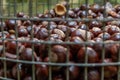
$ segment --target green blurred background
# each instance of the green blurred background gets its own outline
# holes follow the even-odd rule
[[[46,10],[51,9],[53,8],[55,4],[61,1],[65,1],[63,0],[6,0],[6,3],[3,4],[4,12],[4,16],[9,16],[17,14],[16,13],[21,11],[26,13],[27,14],[31,11],[32,14],[35,15],[38,13],[44,13]],[[79,4],[83,4],[86,2],[84,1],[88,1],[89,4],[98,3],[99,4],[103,4],[103,2],[104,0],[69,0],[69,3],[72,5],[69,7],[73,8],[74,7],[78,7],[81,5]],[[108,0],[113,4],[120,4],[120,0]],[[29,5],[30,3],[28,2],[32,1],[31,5]]]

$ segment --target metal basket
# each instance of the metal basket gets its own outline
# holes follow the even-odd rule
[[[4,0],[0,0],[0,53],[0,80],[120,80],[120,69],[119,64],[120,66],[120,53],[119,40],[115,40],[115,41],[106,43],[104,37],[102,42],[97,41],[94,43],[88,41],[87,36],[90,34],[87,34],[87,28],[85,31],[85,40],[82,42],[74,42],[70,41],[70,31],[67,26],[66,30],[64,33],[66,37],[65,38],[63,42],[58,40],[51,41],[53,40],[49,37],[51,37],[51,31],[50,22],[57,22],[61,21],[61,24],[64,23],[64,25],[71,21],[84,22],[85,25],[89,27],[89,22],[92,21],[100,21],[102,24],[101,30],[103,31],[103,36],[105,35],[105,31],[104,27],[106,26],[106,22],[113,21],[119,21],[120,18],[107,18],[108,14],[107,16],[105,5],[103,11],[103,19],[89,18],[88,19],[87,14],[89,9],[85,8],[86,14],[84,18],[69,18],[68,11],[72,9],[73,8],[79,7],[83,4],[87,5],[96,3],[102,6],[106,4],[108,1],[112,3],[112,5],[116,5],[119,4],[119,0],[66,0],[66,2],[70,4],[66,6],[67,11],[64,18],[51,18],[48,14],[48,18],[39,18],[33,17],[40,13],[44,14],[48,12],[55,7],[55,5],[65,0],[11,0],[7,0],[7,3],[3,3]],[[43,39],[34,39],[38,33],[35,34],[34,27],[34,26],[39,27],[41,27],[37,25],[43,21],[47,21],[48,25],[45,27],[48,31],[48,36],[47,40]],[[66,54],[66,55],[63,59],[65,58],[65,61],[61,62],[54,62],[52,58],[57,55],[52,55],[52,50],[55,45],[61,46],[65,48],[66,52],[62,52]],[[99,55],[100,55],[100,59],[96,62],[89,62],[87,51],[87,47],[89,47],[93,49],[94,50],[100,44],[102,48]],[[24,36],[19,34],[19,29],[17,21],[23,21],[21,22],[29,21],[31,22],[29,26],[30,30],[29,35],[29,39]],[[81,45],[85,48],[85,53],[83,62],[79,62],[77,59],[77,54],[79,53],[74,51]],[[116,55],[117,59],[116,61],[110,61],[110,63],[108,58],[112,59],[110,55],[106,56],[106,49],[112,51],[116,51],[114,50],[117,49]],[[10,20],[14,20],[15,22],[14,28],[9,27],[9,29],[5,27],[7,27],[11,25],[5,23]],[[16,17],[18,12],[25,12],[23,13],[29,16],[28,18],[20,17]],[[28,54],[31,49],[32,56],[27,55],[30,56],[28,57],[24,55],[27,54],[27,50],[25,49],[28,47]],[[109,49],[105,48],[108,44],[115,46],[113,45],[117,44],[117,47],[111,47],[113,46],[108,47]],[[105,77],[106,74],[111,74],[112,77]],[[70,72],[71,69],[75,69],[74,73]],[[75,58],[71,60],[70,59],[70,55]],[[92,45],[98,45],[97,46],[93,48]],[[41,61],[39,57],[43,57]],[[27,23],[26,25],[25,24],[26,28],[28,27]],[[36,37],[38,38],[42,33]],[[35,57],[35,52],[37,55],[37,57]],[[61,54],[61,47],[60,50],[58,53],[60,52]],[[119,25],[119,29],[120,27],[120,23],[118,23]],[[78,46],[74,48],[73,49],[74,46]],[[37,49],[39,53],[36,52]],[[55,48],[55,49],[59,50],[59,49]],[[23,55],[22,57],[21,59],[21,55]],[[34,24],[39,23],[36,25]],[[98,53],[100,52],[95,51]],[[77,75],[77,78],[73,78],[76,77]],[[119,13],[120,15],[120,10]]]

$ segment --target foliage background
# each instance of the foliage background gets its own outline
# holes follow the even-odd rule
[[[52,9],[56,3],[61,2],[59,1],[64,1],[62,0],[32,0],[33,2],[32,1],[32,6],[30,9],[31,4],[29,7],[29,1],[31,0],[6,0],[6,3],[2,5],[4,6],[2,7],[5,7],[4,11],[4,15],[7,16],[15,15],[16,13],[21,11],[26,13],[27,15],[31,9],[32,14],[35,15],[38,13],[42,13],[49,9]],[[89,4],[94,4],[95,3],[102,4],[104,0],[69,0],[69,3],[71,3],[71,7],[78,7],[81,5],[79,4],[83,4],[86,2],[84,1],[88,1]],[[108,0],[113,4],[120,4],[120,0]],[[50,3],[48,6],[48,1]]]

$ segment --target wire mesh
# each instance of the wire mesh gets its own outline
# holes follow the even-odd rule
[[[120,41],[120,9],[119,0],[6,0],[6,3],[2,2],[5,0],[0,0],[0,80],[120,80]],[[61,4],[66,8],[66,12],[63,16],[57,15],[55,11],[56,4]],[[113,31],[111,30],[108,31],[109,26],[113,26]],[[97,26],[98,31],[101,30],[100,32],[93,32]],[[96,12],[100,4],[101,11]],[[95,12],[93,8],[95,4],[97,8]],[[105,9],[111,9],[109,10],[114,12],[110,13]],[[60,3],[64,1],[66,3]],[[98,16],[102,16],[99,19]],[[70,15],[70,10],[71,12],[72,15]],[[105,8],[109,6],[109,8]],[[114,27],[116,27],[115,29],[114,31]],[[111,4],[107,3],[110,2]],[[118,7],[118,11],[117,8],[115,8]],[[73,10],[73,15],[72,13]],[[87,15],[90,14],[92,15]]]

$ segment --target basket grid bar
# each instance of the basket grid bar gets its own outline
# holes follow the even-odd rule
[[[88,45],[91,44],[88,40],[88,32],[89,31],[85,30],[85,42],[78,43],[70,42],[69,40],[69,36],[70,32],[68,28],[67,27],[67,31],[65,33],[66,37],[64,42],[51,42],[50,39],[51,35],[50,22],[53,21],[68,21],[66,22],[73,21],[79,21],[77,22],[83,21],[87,25],[85,26],[89,26],[89,22],[92,21],[101,21],[103,25],[102,29],[103,33],[103,36],[105,36],[105,28],[106,24],[105,22],[114,20],[119,21],[120,19],[118,18],[107,19],[106,6],[104,6],[104,10],[103,14],[104,18],[100,20],[96,19],[89,19],[87,14],[89,9],[88,8],[85,10],[86,12],[85,18],[84,19],[78,18],[80,19],[73,18],[69,18],[68,11],[75,6],[80,6],[82,0],[78,0],[78,2],[74,4],[74,0],[64,0],[69,3],[69,1],[71,5],[66,7],[67,11],[64,19],[56,18],[51,19],[51,18],[48,14],[48,18],[44,18],[34,19],[33,16],[39,13],[38,8],[38,6],[41,6],[42,8],[41,12],[43,13],[47,10],[50,11],[53,6],[58,3],[62,1],[63,0],[56,0],[56,2],[52,3],[55,0],[48,0],[45,2],[40,2],[40,0],[35,0],[35,5],[33,4],[34,2],[33,0],[29,0],[27,6],[28,4],[28,8],[26,12],[28,12],[29,18],[17,18],[16,15],[18,10],[17,10],[19,6],[23,6],[21,8],[22,13],[23,12],[25,11],[23,5],[25,5],[24,0],[21,1],[21,3],[17,3],[17,0],[13,0],[13,2],[12,3],[8,3],[5,5],[2,4],[2,1],[4,0],[0,0],[0,22],[2,22],[3,22],[6,20],[15,20],[15,39],[13,39],[5,38],[4,29],[4,27],[1,27],[2,26],[4,26],[4,24],[2,23],[0,25],[2,36],[1,35],[0,41],[2,41],[3,48],[3,52],[4,56],[0,57],[0,61],[3,61],[3,66],[4,76],[2,77],[0,77],[0,79],[4,80],[8,80],[7,79],[11,80],[15,80],[11,78],[9,79],[9,77],[7,73],[8,67],[7,68],[8,64],[7,63],[9,62],[16,63],[18,67],[19,66],[19,64],[24,64],[31,65],[31,69],[32,75],[31,73],[32,80],[37,80],[36,73],[36,68],[37,70],[36,64],[37,66],[42,65],[47,65],[49,73],[48,74],[48,80],[52,80],[53,76],[54,76],[52,71],[53,67],[59,66],[61,67],[65,67],[65,80],[70,80],[70,76],[69,67],[72,66],[76,66],[80,68],[83,67],[83,72],[85,76],[84,75],[84,80],[89,80],[88,71],[89,73],[89,67],[95,68],[96,67],[101,67],[100,70],[100,80],[104,80],[105,71],[104,71],[106,66],[116,66],[118,67],[117,76],[117,80],[119,80],[120,78],[120,48],[119,46],[118,57],[118,61],[116,62],[112,62],[107,64],[105,63],[89,63],[89,61],[87,51]],[[66,56],[66,61],[63,63],[56,63],[52,62],[52,46],[55,45],[67,45],[66,50],[67,50],[66,53],[69,54],[70,49],[71,45],[84,45],[85,49],[85,59],[83,63],[71,63],[69,59],[69,55]],[[48,22],[48,26],[46,28],[48,31],[48,39],[45,41],[42,40],[34,41],[35,36],[34,35],[34,22],[37,21],[46,21]],[[31,28],[30,35],[30,40],[24,39],[26,40],[19,40],[19,34],[17,24],[18,19],[19,20],[24,21],[28,20],[32,22],[31,23],[30,28]],[[37,44],[45,45],[47,46],[46,51],[47,49],[49,61],[47,62],[41,62],[35,61],[34,52],[36,50],[35,46],[37,42]],[[23,60],[19,60],[19,55],[20,57],[19,50],[19,43],[30,43],[31,45],[30,44],[32,51],[32,59],[31,61]],[[15,61],[15,59],[11,59],[6,57],[6,41],[9,42],[14,41],[16,44],[16,55],[17,57]],[[104,46],[110,43],[106,43],[103,37],[103,41],[101,42],[92,43],[93,44],[102,44],[102,54],[100,54],[102,62],[104,62],[106,56],[105,55],[106,50],[105,49],[106,46]],[[17,80],[21,80],[21,73],[19,69],[17,66]],[[7,6],[8,7],[6,12],[2,12],[3,6]],[[91,0],[85,0],[85,4],[87,7],[90,1]],[[120,45],[120,41],[116,41],[112,43],[109,44],[118,44]],[[107,2],[107,0],[103,0],[101,4],[105,5]],[[117,4],[118,1],[116,0],[114,2],[114,4]],[[96,2],[96,0],[93,1]],[[12,10],[13,8],[13,12]]]

